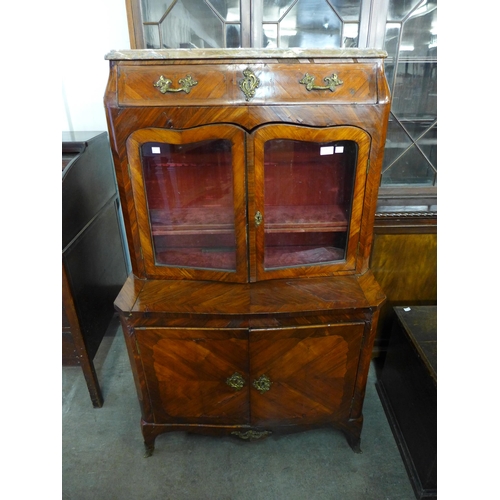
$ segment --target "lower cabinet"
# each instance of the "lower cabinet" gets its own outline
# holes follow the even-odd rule
[[[183,281],[143,281],[131,277],[115,303],[120,313],[142,409],[142,430],[148,455],[153,452],[156,437],[162,433],[176,430],[201,433],[231,435],[245,439],[261,438],[279,432],[303,430],[321,426],[333,426],[344,432],[352,449],[359,451],[362,422],[362,405],[381,295],[370,304],[366,299],[353,308],[356,295],[344,298],[352,307],[339,304],[335,308],[321,310],[342,291],[339,284],[349,285],[352,293],[357,280],[352,277],[310,279],[301,290],[301,280],[272,281],[259,285],[261,293],[252,294],[254,285],[194,283],[191,296]],[[294,291],[290,299],[298,304],[285,313],[264,311],[272,308],[271,298],[284,288]],[[219,309],[213,305],[214,297],[226,297]],[[206,302],[196,302],[197,292]],[[373,296],[373,279],[368,288]],[[307,310],[313,305],[318,311]],[[358,292],[364,291],[358,283]]]

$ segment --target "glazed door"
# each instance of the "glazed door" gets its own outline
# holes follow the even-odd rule
[[[152,414],[147,416],[158,424],[174,423],[191,424],[245,425],[249,420],[249,389],[247,381],[248,365],[248,331],[200,329],[166,328],[136,328],[135,334],[147,396]]]
[[[365,323],[351,323],[349,324],[290,328],[271,330],[252,330],[250,334],[250,379],[252,383],[250,398],[252,425],[258,426],[287,425],[310,425],[327,423],[334,418],[347,417],[350,411]]]
[[[136,208],[140,241],[147,276],[151,279],[158,278],[213,280],[235,282],[246,282],[248,277],[247,252],[245,173],[245,132],[233,125],[209,125],[186,130],[174,130],[149,128],[136,131],[127,139],[127,151],[130,164],[130,173]]]
[[[358,128],[346,126],[317,129],[313,128],[279,124],[263,126],[253,134],[253,141],[249,146],[255,162],[250,165],[249,184],[254,186],[254,190],[249,192],[249,224],[251,247],[250,251],[252,278],[257,280],[290,277],[321,276],[342,272],[351,272],[355,270],[357,250],[359,240],[370,145],[370,135]]]

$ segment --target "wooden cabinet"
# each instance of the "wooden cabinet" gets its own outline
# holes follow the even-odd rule
[[[114,314],[113,301],[127,278],[127,265],[123,248],[119,202],[107,132],[63,132],[62,137],[62,348],[62,366],[81,366],[86,380],[93,407],[102,407],[103,399],[93,361],[108,326]]]
[[[389,109],[389,98],[383,70],[383,52],[354,50],[334,51],[210,51],[202,50],[110,52],[110,75],[105,101],[118,183],[123,206],[133,272],[114,304],[121,316],[143,412],[143,431],[148,451],[152,451],[156,435],[171,430],[233,434],[246,438],[331,424],[344,431],[354,449],[359,448],[364,390],[378,312],[385,298],[368,268],[379,177]]]
[[[377,389],[417,499],[437,499],[437,306],[413,306],[411,307],[394,307],[395,319],[385,362],[377,385]]]

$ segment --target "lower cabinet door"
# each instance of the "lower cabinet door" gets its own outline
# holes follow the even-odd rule
[[[167,328],[135,328],[135,335],[145,383],[155,423],[242,425],[249,424],[248,352],[248,330],[226,330]]]
[[[344,418],[348,416],[353,395],[361,345],[365,323],[350,323],[346,324],[259,330],[250,330],[250,385],[251,425],[260,426],[269,425],[310,425],[327,423],[333,419]]]

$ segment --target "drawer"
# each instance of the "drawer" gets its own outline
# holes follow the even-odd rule
[[[119,105],[136,106],[191,106],[227,104],[228,100],[228,76],[230,72],[226,65],[152,65],[147,67],[133,66],[121,66],[119,70],[118,97]],[[163,93],[161,89],[163,85],[167,85],[167,88],[176,90],[172,92],[168,90]],[[191,76],[191,84],[187,83],[183,86],[182,80],[189,79]],[[166,84],[167,79],[171,81],[170,85]],[[183,88],[187,90],[177,90]]]
[[[120,66],[119,91],[119,105],[136,106],[176,106],[229,105],[337,104],[365,103],[372,104],[377,102],[376,63],[357,64],[341,63],[302,63],[284,64],[274,62],[270,63],[199,65],[194,64],[180,65]],[[248,93],[243,90],[245,79]],[[328,77],[334,84],[329,87]],[[192,83],[183,83],[190,78]],[[168,89],[162,92],[162,85]]]
[[[254,97],[250,100],[250,104],[296,104],[377,103],[377,95],[376,68],[374,63],[362,65],[356,65],[345,63],[335,63],[299,64],[272,64],[250,65],[249,67],[260,81],[260,85],[256,88]],[[330,88],[325,78],[333,77],[333,85]],[[241,75],[244,68],[240,66]]]

